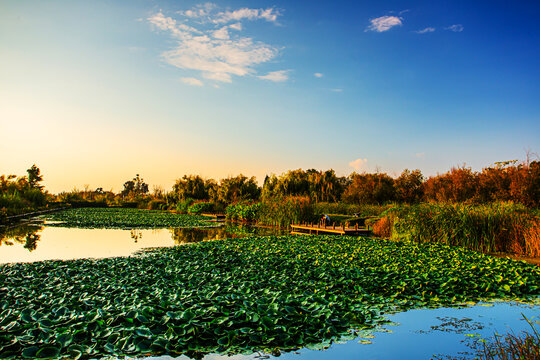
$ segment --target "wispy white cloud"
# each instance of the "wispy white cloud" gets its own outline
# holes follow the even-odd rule
[[[332,88],[334,89],[330,89],[330,91],[335,92],[343,92],[343,89],[339,88]]]
[[[416,152],[415,157],[420,158],[425,158],[425,153],[423,152],[419,153],[417,153]]]
[[[255,75],[255,66],[270,61],[278,55],[279,51],[276,47],[240,34],[243,29],[241,20],[264,20],[272,22],[276,22],[279,12],[273,8],[263,9],[252,9],[244,8],[232,11],[219,11],[216,5],[208,3],[193,8],[189,10],[177,12],[179,18],[175,19],[164,14],[160,11],[150,16],[147,20],[155,30],[167,33],[176,43],[173,48],[161,54],[165,62],[181,69],[199,71],[204,78],[221,82],[231,82],[233,76]],[[278,71],[259,78],[277,81],[287,77],[287,73]],[[223,25],[233,21],[231,25]]]
[[[370,24],[365,31],[369,31],[382,32],[387,31],[396,26],[401,26],[403,18],[394,16],[390,16],[385,16],[379,17],[370,20]]]
[[[321,73],[314,73],[314,76],[318,78],[322,78],[324,75]]]
[[[237,10],[231,11],[227,11],[218,13],[217,16],[213,21],[217,23],[225,23],[233,21],[239,21],[244,19],[251,20],[256,20],[263,19],[270,22],[276,22],[278,17],[278,16],[282,15],[276,9],[272,8],[262,9],[258,9],[242,8]]]
[[[208,2],[206,3],[197,5],[191,9],[184,11],[179,11],[178,14],[191,18],[199,18],[208,16],[211,11],[217,7],[215,4]]]
[[[235,23],[230,25],[229,24],[229,28],[230,28],[234,30],[241,31],[242,29],[242,24],[240,23]]]
[[[367,162],[368,162],[367,158],[359,158],[349,163],[349,166],[356,170],[365,170],[367,167]]]
[[[464,29],[463,25],[459,24],[455,24],[445,28],[447,30],[449,30],[455,32],[462,32]]]
[[[189,85],[196,86],[203,86],[204,84],[201,80],[194,78],[181,78],[180,80],[185,83]]]
[[[437,30],[433,27],[427,27],[425,28],[420,30],[414,31],[419,34],[422,34],[434,32]]]
[[[266,75],[262,76],[258,76],[258,78],[275,82],[282,82],[287,81],[289,77],[288,74],[291,70],[282,70],[278,71],[270,72]]]

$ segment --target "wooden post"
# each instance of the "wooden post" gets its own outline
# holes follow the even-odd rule
[[[355,231],[358,231],[358,223],[356,223],[355,226]]]
[[[333,224],[333,228],[335,231],[335,221]]]

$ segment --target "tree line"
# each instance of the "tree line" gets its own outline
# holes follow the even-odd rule
[[[99,188],[91,190],[87,187],[83,190],[75,189],[57,194],[49,194],[42,186],[43,177],[39,168],[35,165],[28,169],[26,176],[0,175],[0,217],[41,208],[55,202],[77,204],[81,206],[133,206],[156,209],[171,209],[185,212],[196,203],[212,203],[208,210],[224,210],[230,203],[269,201],[281,198],[296,197],[308,198],[312,203],[383,204],[392,202],[399,203],[440,202],[457,203],[461,202],[482,203],[501,201],[510,201],[532,207],[540,207],[540,161],[508,161],[497,163],[478,172],[464,166],[451,168],[448,172],[427,178],[418,170],[405,169],[397,178],[384,173],[353,173],[347,176],[337,176],[334,170],[299,169],[288,171],[280,175],[267,175],[260,187],[255,177],[248,177],[244,175],[232,176],[219,180],[202,178],[198,175],[185,175],[178,179],[168,192],[156,185],[151,192],[149,186],[139,174],[123,184],[123,190],[117,193]]]

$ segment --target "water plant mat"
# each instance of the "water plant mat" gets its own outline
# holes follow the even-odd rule
[[[209,221],[209,219],[202,216],[197,215],[177,214],[164,211],[154,210],[147,210],[124,208],[79,208],[75,209],[70,209],[46,215],[45,220],[55,221],[47,226],[89,228],[140,229],[165,228],[193,227],[215,227],[220,225]]]
[[[185,354],[195,357],[211,352],[243,353],[261,350],[290,350],[302,347],[319,348],[327,346],[333,341],[347,339],[384,321],[381,314],[417,307],[436,307],[489,299],[537,299],[540,294],[540,269],[522,262],[496,258],[458,248],[434,244],[418,244],[377,239],[322,236],[281,236],[222,240],[153,250],[139,256],[93,260],[51,261],[0,265],[0,357],[37,357],[94,358],[108,355]]]

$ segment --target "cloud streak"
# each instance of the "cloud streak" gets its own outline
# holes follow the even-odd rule
[[[404,23],[402,22],[403,18],[395,16],[384,16],[376,18],[370,20],[370,24],[365,31],[383,32],[387,31],[396,26],[400,26]]]
[[[445,28],[447,30],[449,30],[455,32],[462,32],[464,29],[463,25],[459,24],[455,24]]]
[[[244,8],[232,11],[218,11],[216,6],[212,4],[207,4],[184,11],[177,12],[181,18],[177,19],[165,15],[160,11],[147,18],[154,30],[167,34],[176,44],[173,48],[163,52],[161,55],[165,62],[171,65],[184,70],[198,71],[205,78],[213,81],[230,83],[235,75],[239,77],[256,74],[255,67],[260,64],[265,63],[275,58],[279,54],[279,50],[271,45],[240,34],[243,29],[241,21],[246,20],[254,21],[263,20],[275,23],[280,13],[273,8],[263,9],[254,9]],[[285,70],[273,72],[258,78],[274,81],[284,81],[288,78]]]
[[[274,82],[284,82],[288,80],[288,74],[291,70],[281,70],[279,71],[270,72],[266,75],[262,76],[257,77],[264,80],[268,80]]]
[[[435,32],[437,30],[433,27],[427,27],[425,28],[420,30],[414,31],[418,34],[422,34]]]

